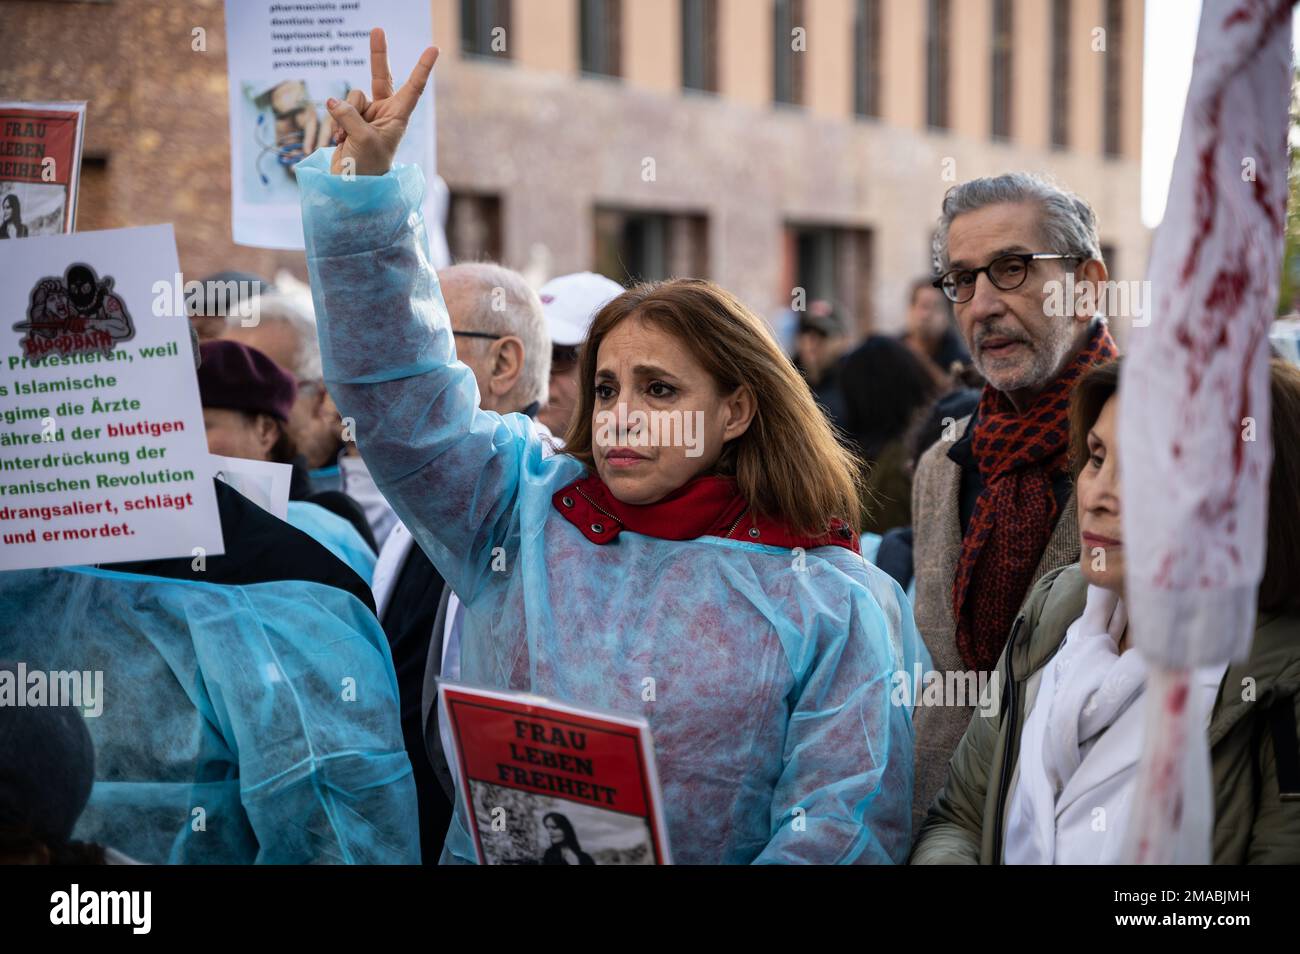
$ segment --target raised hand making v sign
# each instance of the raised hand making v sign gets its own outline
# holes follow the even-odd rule
[[[329,99],[326,105],[338,129],[337,146],[331,161],[331,173],[373,176],[384,175],[391,167],[394,155],[407,127],[408,121],[424,90],[438,56],[438,48],[430,46],[424,50],[405,84],[395,92],[388,60],[386,38],[383,29],[376,28],[371,31],[372,100],[368,100],[362,90],[352,90],[345,100]]]

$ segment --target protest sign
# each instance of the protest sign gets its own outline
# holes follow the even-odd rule
[[[480,864],[669,864],[670,860],[650,730],[645,719],[571,706],[531,694],[482,689],[443,680],[438,688],[442,717],[450,728],[456,752],[447,754],[458,778]]]
[[[70,232],[74,230],[86,103],[40,103],[0,102],[0,239],[50,235]]]
[[[172,226],[161,226],[41,237],[0,245],[0,317],[0,507],[0,570],[220,554],[224,552],[187,318],[172,313],[170,283],[179,272]]]
[[[299,196],[293,165],[319,148],[334,145],[334,124],[324,105],[330,97],[342,99],[354,88],[371,95],[370,28],[385,28],[395,83],[399,85],[433,39],[431,5],[400,0],[362,0],[297,4],[258,0],[226,0],[231,154],[232,235],[236,243],[264,248],[304,249]],[[394,161],[420,165],[431,182],[435,171],[434,89],[432,81],[410,119],[410,124]],[[433,244],[439,244],[441,218],[432,206],[425,207]]]

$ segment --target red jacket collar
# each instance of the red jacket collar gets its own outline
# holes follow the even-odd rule
[[[689,540],[704,536],[714,536],[792,549],[796,547],[807,549],[834,545],[860,553],[857,535],[839,521],[822,537],[811,537],[795,533],[778,521],[754,515],[738,491],[734,477],[700,476],[657,503],[646,505],[630,505],[618,501],[598,477],[593,474],[568,485],[553,495],[553,506],[594,543],[603,544],[614,540],[622,530],[666,540]]]

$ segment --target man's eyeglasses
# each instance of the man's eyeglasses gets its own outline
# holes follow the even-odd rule
[[[462,331],[452,330],[454,336],[485,339],[488,340],[498,340],[506,336],[504,335],[484,332],[466,331]]]
[[[933,287],[940,289],[951,302],[964,303],[973,298],[978,277],[981,273],[985,273],[995,288],[1005,291],[1015,290],[1023,285],[1028,275],[1030,262],[1046,260],[1082,260],[1083,256],[1055,253],[1012,253],[1000,256],[982,268],[972,269],[953,269],[932,282]]]

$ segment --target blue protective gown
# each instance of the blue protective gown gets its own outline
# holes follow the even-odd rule
[[[456,359],[449,321],[429,254],[421,207],[424,185],[420,169],[401,165],[383,177],[331,177],[329,148],[296,165],[302,198],[308,262],[328,387],[343,413],[355,418],[360,449],[383,493],[466,606],[461,677],[480,685],[528,690],[561,700],[644,715],[652,728],[673,859],[688,863],[809,862],[903,862],[909,849],[912,749],[911,712],[890,702],[891,674],[928,661],[904,597],[892,579],[849,550],[830,546],[809,551],[803,571],[793,570],[790,550],[711,537],[677,543],[624,531],[613,544],[595,545],[553,509],[552,494],[584,474],[583,464],[564,454],[547,457],[528,417],[481,411],[473,372]],[[460,861],[474,858],[460,791],[446,849]],[[506,571],[493,570],[494,549],[506,559]],[[654,679],[653,701],[645,700],[646,679]]]
[[[414,783],[398,720],[397,687],[386,639],[371,611],[353,595],[322,583],[286,580],[248,585],[216,585],[89,568],[0,572],[0,658],[26,662],[29,670],[100,671],[103,675],[102,714],[86,719],[95,747],[95,785],[73,837],[110,846],[143,863],[419,863],[419,848]]]
[[[349,521],[319,505],[305,501],[288,501],[286,522],[312,537],[362,578],[367,585],[372,585],[377,556],[354,526]]]

